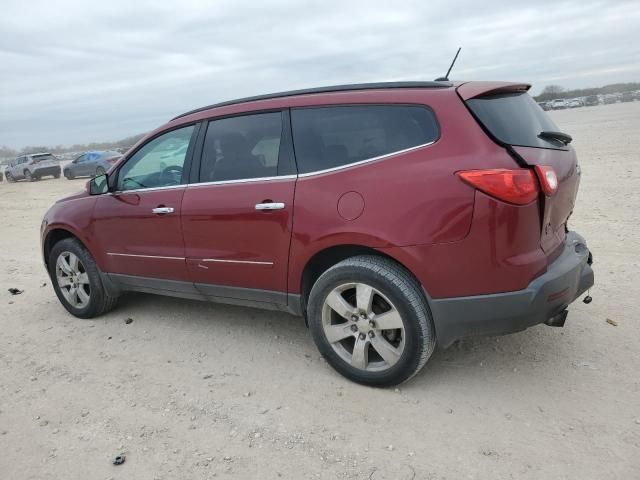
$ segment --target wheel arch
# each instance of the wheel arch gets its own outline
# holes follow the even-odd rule
[[[51,250],[55,244],[67,238],[72,238],[76,239],[86,248],[86,246],[78,236],[69,230],[64,228],[58,227],[53,228],[47,233],[43,242],[43,254],[45,266],[46,266],[48,270],[49,264],[49,258]]]
[[[317,252],[308,260],[303,269],[300,281],[300,301],[303,315],[306,323],[306,308],[309,295],[312,287],[323,272],[340,262],[348,258],[363,255],[372,255],[390,259],[405,269],[417,283],[421,287],[424,297],[430,311],[431,310],[429,296],[420,281],[407,265],[396,258],[378,249],[368,246],[353,244],[340,244],[325,248]]]

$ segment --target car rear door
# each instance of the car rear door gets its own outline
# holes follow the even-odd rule
[[[206,296],[282,305],[286,304],[288,255],[291,237],[293,204],[296,179],[291,140],[288,111],[270,111],[212,120],[208,122],[199,153],[200,162],[192,183],[185,190],[182,207],[182,221],[188,272],[197,289]]]
[[[153,137],[134,152],[113,174],[117,176],[115,191],[98,197],[94,211],[94,229],[97,242],[108,272],[115,275],[119,282],[127,286],[169,291],[192,288],[186,268],[183,235],[180,218],[183,197],[187,182],[192,152],[199,125],[195,124],[177,128]],[[160,157],[165,153],[183,145],[189,146],[180,156],[173,157],[169,163],[161,164]]]

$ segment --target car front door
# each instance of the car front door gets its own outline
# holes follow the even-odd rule
[[[169,290],[192,287],[187,274],[183,236],[180,219],[183,195],[185,191],[193,143],[200,125],[189,125],[166,132],[152,138],[134,152],[113,175],[117,176],[113,192],[98,197],[94,212],[95,235],[108,273],[125,285],[152,289]],[[161,161],[164,154],[182,146],[188,146],[180,155],[173,156],[170,161]],[[189,282],[187,286],[179,282]]]
[[[70,166],[72,174],[75,176],[81,176],[85,175],[84,170],[84,166],[86,159],[86,154],[83,154],[74,160]]]
[[[202,144],[199,167],[185,193],[182,206],[182,220],[188,271],[199,292],[213,299],[230,299],[282,305],[286,304],[288,255],[291,236],[294,193],[296,179],[288,116],[288,111],[276,111],[212,120],[208,123]]]

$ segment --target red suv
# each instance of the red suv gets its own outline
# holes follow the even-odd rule
[[[393,385],[409,379],[425,364],[437,344],[444,347],[467,335],[512,333],[536,324],[564,325],[568,305],[593,284],[592,258],[583,238],[568,229],[581,173],[569,141],[526,92],[530,85],[498,82],[411,82],[338,86],[253,97],[210,106],[183,114],[146,136],[107,173],[88,182],[86,191],[57,202],[46,214],[41,228],[44,260],[59,300],[70,313],[81,318],[92,318],[113,308],[121,292],[137,291],[280,310],[304,316],[319,350],[336,370],[352,380],[369,385]]]

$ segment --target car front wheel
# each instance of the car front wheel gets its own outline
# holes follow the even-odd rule
[[[392,386],[408,380],[422,368],[431,355],[435,347],[435,332],[425,297],[418,282],[401,266],[387,258],[375,256],[358,256],[343,261],[330,268],[319,277],[310,292],[307,313],[308,322],[315,344],[331,366],[344,376],[356,382],[373,386]]]
[[[73,315],[80,318],[92,318],[107,312],[115,307],[117,297],[109,296],[103,284],[97,265],[85,247],[76,238],[67,238],[55,244],[50,252],[48,267],[56,295],[64,307]]]

